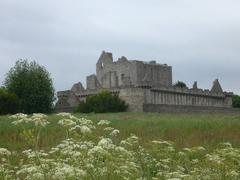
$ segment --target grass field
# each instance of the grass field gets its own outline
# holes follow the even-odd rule
[[[236,180],[240,179],[240,115],[208,114],[179,114],[137,113],[81,114],[73,115],[64,113],[62,114],[46,116],[42,114],[36,114],[29,116],[22,114],[18,114],[11,118],[7,116],[0,116],[0,180],[16,179],[57,180],[74,180],[78,179],[89,180],[120,180],[124,179],[143,180],[186,180],[201,179],[212,180],[224,179]]]
[[[163,113],[165,114],[153,113],[109,113],[107,114],[74,114],[78,117],[84,117],[93,121],[96,122],[102,119],[108,120],[112,122],[112,126],[120,130],[120,136],[117,138],[122,139],[127,137],[131,134],[134,134],[140,137],[140,142],[142,145],[147,147],[149,141],[157,139],[171,141],[179,148],[197,146],[201,145],[209,149],[213,148],[222,142],[230,142],[235,146],[240,147],[240,115],[209,114],[171,114]],[[8,148],[11,150],[19,150],[26,149],[28,145],[25,142],[20,135],[22,131],[22,127],[17,127],[11,124],[12,120],[5,116],[0,116],[0,147]],[[40,144],[41,148],[47,148],[57,144],[64,138],[64,131],[57,123],[58,118],[54,115],[50,115],[48,119],[52,123],[45,128],[42,134],[42,138]]]

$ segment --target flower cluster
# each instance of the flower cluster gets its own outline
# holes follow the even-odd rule
[[[215,150],[209,151],[203,147],[184,148],[180,150],[176,148],[172,142],[158,140],[150,141],[147,148],[141,146],[139,138],[133,134],[127,138],[120,141],[116,139],[121,132],[117,129],[111,127],[111,122],[106,120],[101,120],[96,124],[92,121],[85,118],[79,118],[67,113],[59,113],[58,125],[64,128],[67,134],[66,138],[61,141],[61,143],[45,151],[37,146],[38,141],[32,141],[37,144],[34,148],[28,149],[18,153],[10,151],[4,148],[0,148],[0,179],[32,179],[41,180],[50,179],[54,180],[89,179],[132,179],[143,180],[151,179],[155,180],[162,179],[172,179],[179,180],[184,179],[188,180],[195,179],[240,179],[239,166],[240,168],[240,149],[234,147],[229,143],[220,144]],[[17,125],[29,123],[33,124],[37,131],[35,139],[39,139],[42,128],[49,124],[48,117],[42,114],[33,114],[31,117],[23,114],[17,114],[10,117],[16,119],[12,124]],[[11,160],[13,156],[20,157],[17,162]]]
[[[15,115],[9,116],[13,119],[15,119],[15,121],[11,122],[15,125],[24,124],[32,123],[37,127],[44,127],[49,124],[49,123],[46,118],[48,117],[44,114],[39,113],[35,113],[31,116],[29,116],[25,114],[20,113]]]

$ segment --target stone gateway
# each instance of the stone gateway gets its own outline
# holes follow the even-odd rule
[[[201,112],[224,111],[232,111],[232,99],[233,93],[229,92],[224,92],[217,78],[213,83],[211,90],[205,90],[198,88],[196,81],[194,83],[192,88],[183,87],[183,88],[174,86],[172,79],[172,67],[165,64],[159,64],[155,61],[145,62],[137,60],[129,60],[123,56],[116,61],[113,61],[112,53],[103,51],[96,65],[96,74],[93,74],[87,77],[87,85],[85,89],[81,82],[74,84],[71,90],[57,92],[58,100],[56,105],[56,109],[58,112],[67,111],[73,111],[78,106],[79,102],[84,101],[87,97],[98,93],[105,90],[109,91],[114,94],[118,94],[129,106],[129,111],[168,112],[193,112],[197,111]]]

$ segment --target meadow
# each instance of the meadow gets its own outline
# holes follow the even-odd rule
[[[140,137],[142,146],[146,146],[149,141],[157,139],[165,140],[173,142],[176,146],[181,148],[185,147],[202,146],[209,148],[215,148],[220,142],[230,142],[235,146],[240,147],[240,114],[236,115],[230,114],[171,114],[164,113],[162,114],[156,113],[116,113],[96,114],[75,114],[76,117],[83,117],[92,120],[93,122],[97,122],[102,119],[110,120],[113,127],[118,129],[122,132],[118,138],[121,139],[128,137],[130,134],[134,134]],[[6,116],[0,116],[0,147],[6,147],[12,150],[25,149],[27,148],[27,144],[22,140],[20,135],[23,128],[14,126],[10,123],[14,120]],[[50,115],[47,119],[52,123],[43,130],[40,146],[43,148],[51,147],[60,142],[64,137],[64,131],[57,123],[59,118],[55,115]]]
[[[41,114],[37,114],[30,116],[21,114],[14,117],[4,116],[0,116],[0,179],[107,179],[226,179],[240,179],[240,114],[188,114],[146,113],[108,113],[106,114],[55,114],[46,116]]]

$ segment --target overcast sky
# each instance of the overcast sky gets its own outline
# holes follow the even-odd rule
[[[35,60],[40,64],[45,66],[54,80],[54,84],[56,91],[70,89],[73,83],[81,81],[85,84],[85,77],[90,74],[95,73],[95,64],[102,50],[112,52],[115,59],[123,55],[130,59],[135,59],[147,61],[156,60],[160,63],[165,63],[173,67],[173,81],[182,80],[192,87],[193,81],[197,81],[200,88],[211,88],[214,79],[218,77],[224,90],[240,94],[240,9],[240,0],[235,0],[111,0],[0,0],[0,82],[3,82],[5,75],[19,58]]]

